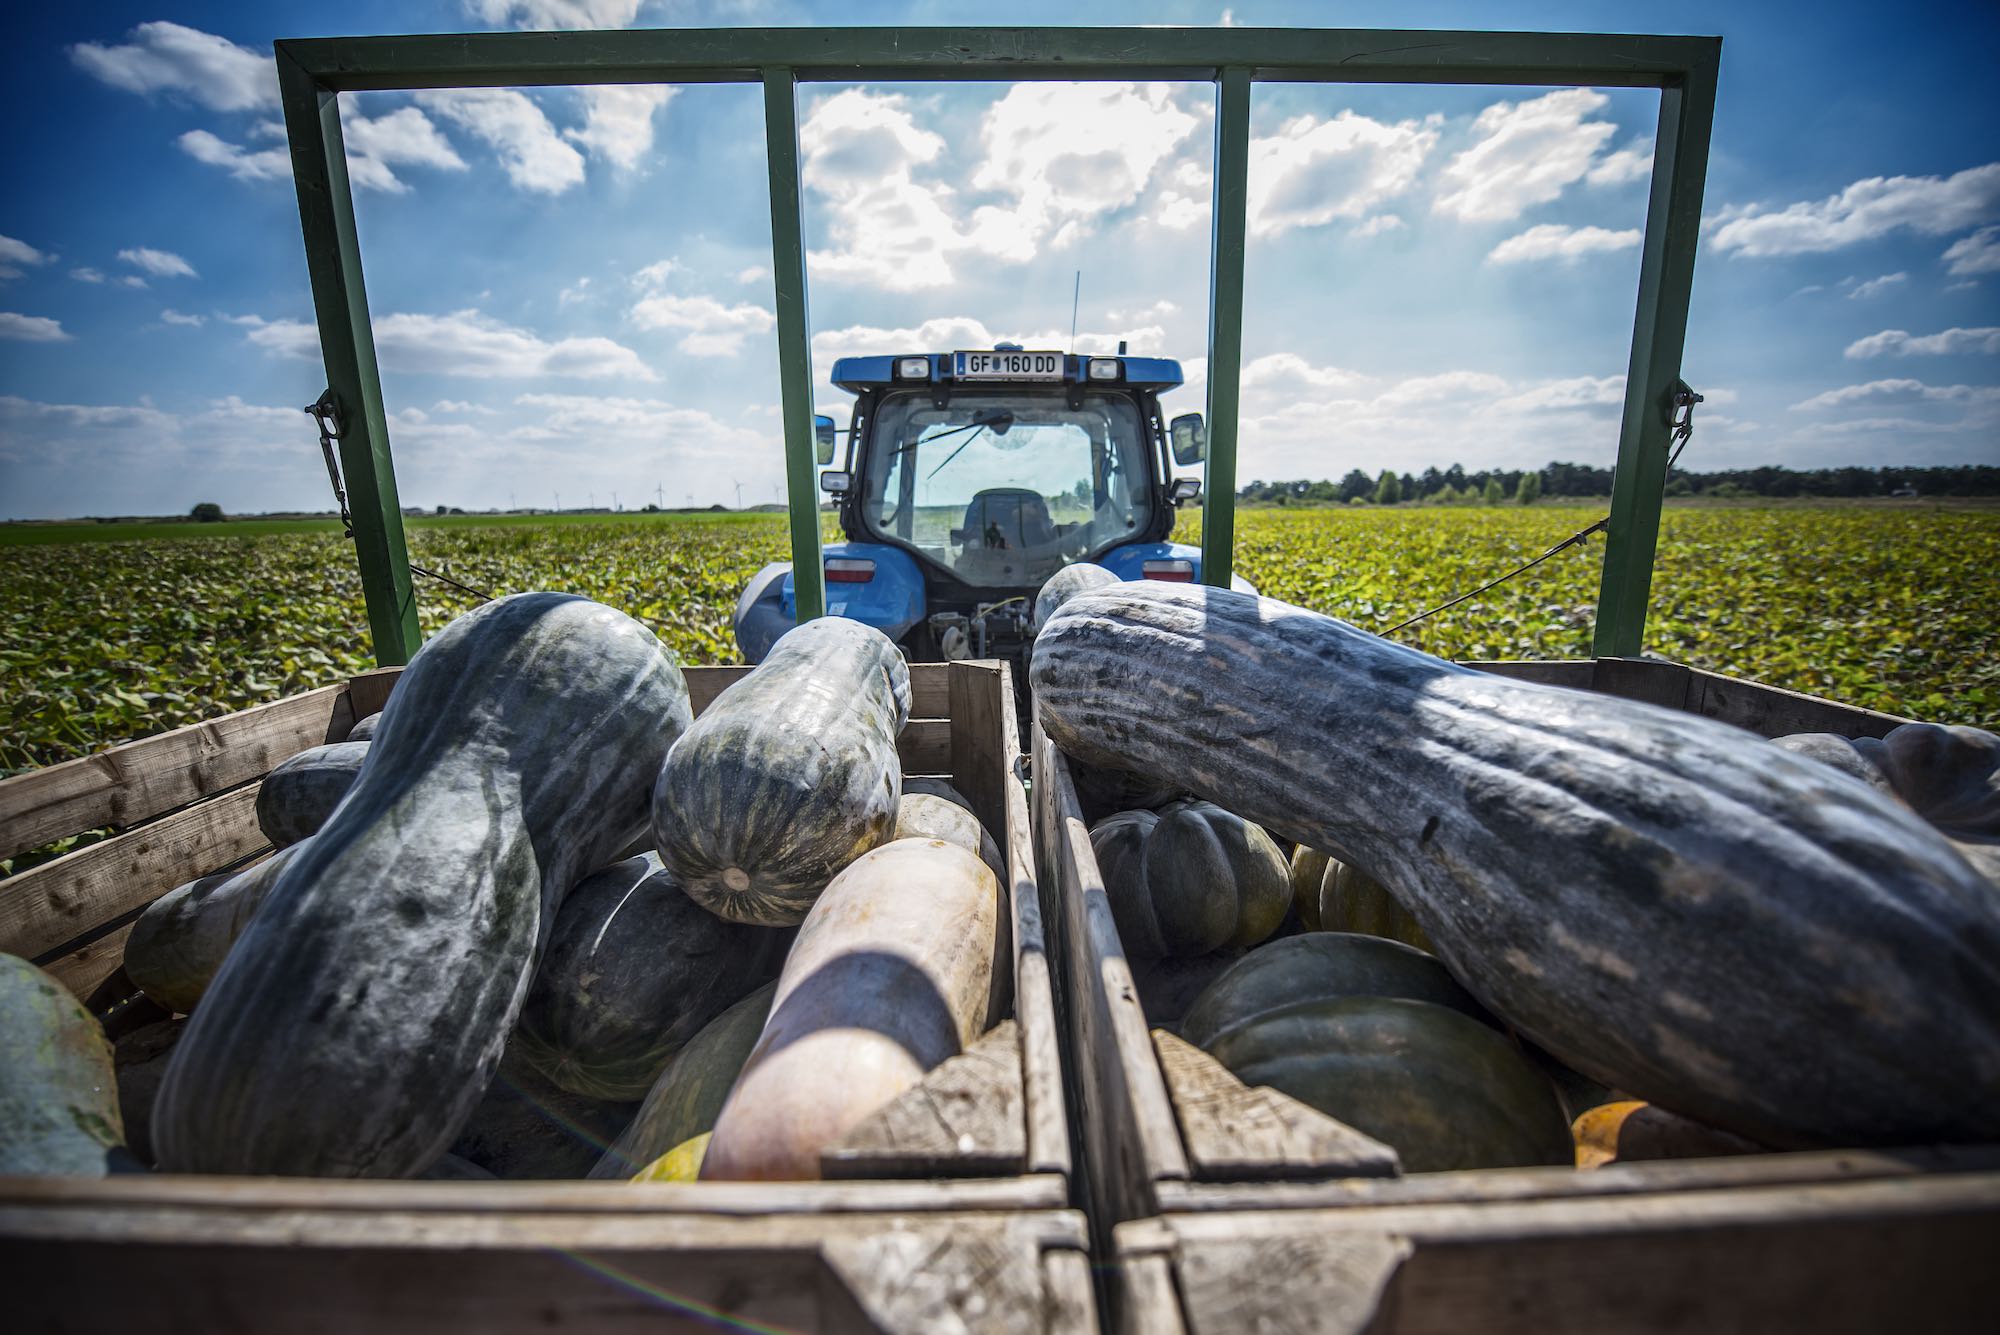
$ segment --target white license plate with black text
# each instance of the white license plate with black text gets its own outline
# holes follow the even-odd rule
[[[1065,357],[1061,352],[1031,351],[963,351],[954,353],[954,378],[961,379],[1058,381],[1063,379]]]

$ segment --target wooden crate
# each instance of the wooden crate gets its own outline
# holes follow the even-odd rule
[[[1108,1297],[1131,1329],[1172,1329],[1172,1325],[1132,1324],[1135,1313],[1150,1323],[1171,1293],[1187,1297],[1189,1327],[1214,1330],[1220,1307],[1195,1308],[1205,1283],[1228,1287],[1230,1264],[1257,1282],[1239,1284],[1242,1324],[1255,1329],[1253,1288],[1272,1295],[1271,1330],[1349,1329],[1335,1321],[1315,1326],[1298,1314],[1349,1283],[1340,1264],[1311,1242],[1326,1210],[1374,1209],[1390,1233],[1406,1218],[1425,1225],[1492,1198],[1510,1208],[1545,1199],[1551,1238],[1564,1233],[1562,1201],[1576,1202],[1578,1235],[1606,1212],[1663,1227],[1672,1210],[1652,1215],[1651,1193],[1703,1188],[1776,1194],[1730,1196],[1714,1214],[1688,1213],[1674,1227],[1706,1229],[1709,1236],[1690,1256],[1722,1255],[1730,1209],[1801,1210],[1801,1223],[1766,1243],[1809,1269],[1820,1226],[1809,1218],[1828,1192],[1856,1177],[1904,1177],[1837,1200],[1866,1203],[1893,1197],[1896,1218],[1937,1216],[1952,1239],[1966,1231],[2000,1244],[2000,1177],[1957,1177],[1957,1170],[2000,1167],[2000,1154],[1756,1155],[1738,1161],[1638,1164],[1586,1175],[1567,1168],[1398,1176],[1394,1158],[1375,1142],[1271,1089],[1246,1087],[1206,1053],[1147,1025],[1087,835],[1067,762],[1037,726],[1032,729],[1037,844],[1073,1062],[1074,1105],[1096,1246],[1121,1262]],[[1906,720],[1665,662],[1604,659],[1471,664],[1496,673],[1681,708],[1773,736],[1810,730],[1879,737]],[[1484,1289],[1468,1288],[1463,1304],[1434,1307],[1437,1329],[1507,1324],[1476,1304],[1508,1300],[1505,1274]],[[1439,1235],[1446,1250],[1504,1234],[1513,1216],[1490,1213]],[[1266,1261],[1228,1263],[1230,1229],[1238,1224],[1270,1248]],[[1609,1322],[1619,1328],[1666,1329],[1675,1324],[1634,1310]],[[1645,1249],[1606,1245],[1606,1263],[1622,1255],[1639,1265]],[[1565,1264],[1558,1249],[1536,1273],[1549,1283]],[[1579,1304],[1601,1320],[1617,1309]],[[1249,1224],[1265,1211],[1284,1211],[1286,1217]],[[1607,1296],[1618,1289],[1615,1273],[1600,1286]],[[1275,1280],[1297,1276],[1304,1288]]]
[[[206,1266],[247,1250],[266,1304],[289,1292],[344,1287],[346,1273],[385,1287],[384,1323],[437,1313],[487,1323],[474,1282],[445,1288],[433,1307],[397,1305],[402,1273],[418,1267],[428,1287],[443,1267],[423,1266],[415,1251],[478,1249],[477,1271],[495,1282],[529,1253],[586,1244],[629,1256],[644,1281],[764,1311],[773,1295],[752,1273],[767,1259],[794,1289],[813,1273],[810,1303],[793,1292],[771,1308],[811,1325],[852,1326],[861,1312],[918,1315],[913,1290],[878,1310],[864,1288],[842,1287],[879,1245],[887,1277],[899,1249],[955,1234],[911,1215],[987,1219],[967,1237],[965,1259],[1033,1245],[1050,1254],[1036,1269],[991,1280],[1022,1291],[960,1293],[950,1255],[940,1261],[931,1296],[1018,1317],[1021,1295],[1038,1285],[1052,1328],[1090,1325],[1081,1217],[1069,1212],[1072,1164],[1051,972],[1044,941],[1010,670],[1003,662],[912,665],[913,713],[898,742],[906,774],[947,777],[966,796],[1003,851],[1010,872],[1013,1016],[825,1154],[823,1182],[639,1186],[617,1183],[391,1184],[179,1178],[54,1183],[0,1181],[0,1248],[19,1257],[53,1238],[53,1248],[159,1254],[163,1274],[198,1256]],[[257,784],[283,758],[345,734],[386,701],[399,670],[386,670],[0,782],[0,856],[78,832],[112,826],[114,835],[0,882],[0,948],[42,964],[117,1028],[139,1005],[119,963],[130,924],[153,899],[193,877],[251,861],[268,851],[253,814]],[[700,666],[685,671],[697,713],[749,668]],[[588,1305],[600,1288],[573,1275],[557,1289]],[[353,1324],[362,1309],[333,1304],[328,1325]],[[172,1239],[183,1226],[205,1241],[177,1251]],[[85,1308],[108,1321],[120,1296],[96,1294],[107,1306]],[[279,1234],[303,1248],[296,1256],[272,1245]],[[518,1301],[526,1280],[493,1290]],[[394,1222],[377,1242],[370,1221]]]

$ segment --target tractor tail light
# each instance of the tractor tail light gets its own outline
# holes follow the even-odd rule
[[[871,581],[875,570],[874,560],[831,558],[825,562],[825,580],[829,583],[866,583]]]
[[[1173,582],[1183,582],[1192,583],[1194,579],[1193,563],[1188,560],[1176,559],[1174,560],[1150,560],[1142,563],[1142,574],[1146,579]]]

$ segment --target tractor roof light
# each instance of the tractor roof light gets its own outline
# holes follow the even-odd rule
[[[931,376],[931,363],[929,357],[902,357],[895,362],[895,373],[897,378],[907,380],[929,380]]]
[[[1122,376],[1122,364],[1117,358],[1091,358],[1088,364],[1088,378],[1092,380],[1114,381]]]

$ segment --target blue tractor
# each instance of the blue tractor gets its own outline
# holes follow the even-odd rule
[[[1073,562],[1097,562],[1122,578],[1196,582],[1202,569],[1200,548],[1169,542],[1176,509],[1200,496],[1199,479],[1172,477],[1172,464],[1194,465],[1205,456],[1205,429],[1198,412],[1165,420],[1158,397],[1184,383],[1174,360],[1126,356],[1123,343],[1115,357],[1026,350],[1012,343],[981,351],[842,358],[834,365],[833,383],[856,396],[844,469],[820,474],[821,489],[837,498],[844,540],[823,550],[827,611],[872,625],[898,642],[913,661],[1020,656],[1032,641],[1035,594],[1053,573]],[[766,565],[745,587],[735,613],[735,635],[746,660],[758,663],[797,617],[792,564]],[[819,417],[818,464],[832,464],[837,433],[831,418]]]

